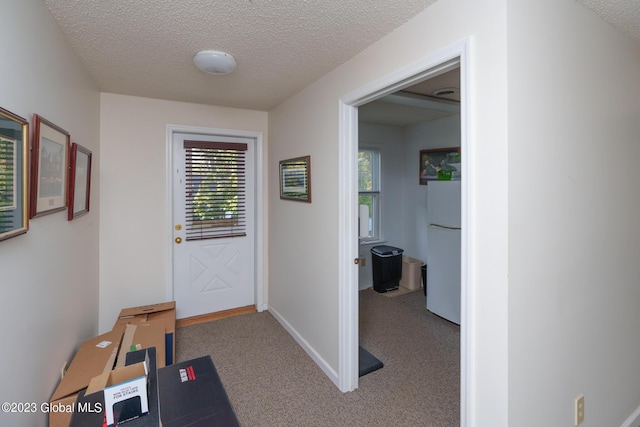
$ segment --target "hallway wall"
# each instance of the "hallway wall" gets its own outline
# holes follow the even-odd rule
[[[3,33],[0,43],[3,61],[0,67],[0,106],[30,121],[29,136],[35,133],[33,114],[38,114],[70,133],[71,140],[91,150],[93,155],[89,214],[68,222],[66,210],[30,220],[28,233],[0,242],[0,283],[2,290],[0,301],[0,377],[0,401],[20,403],[35,402],[39,405],[49,400],[60,379],[62,365],[70,360],[80,342],[96,334],[98,329],[98,277],[99,249],[98,242],[100,198],[99,92],[43,2],[39,0],[2,1]],[[0,410],[0,426],[46,426],[47,414],[39,410],[31,413],[8,413]]]

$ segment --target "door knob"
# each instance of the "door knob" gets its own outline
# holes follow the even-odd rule
[[[359,258],[355,258],[354,260],[354,264],[358,265],[360,261],[360,260]]]
[[[175,242],[178,244],[179,244],[183,241],[182,240],[180,237],[176,237],[178,238],[175,238]]]

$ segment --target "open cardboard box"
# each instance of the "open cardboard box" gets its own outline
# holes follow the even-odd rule
[[[114,326],[114,330],[123,325],[160,325],[164,327],[165,341],[164,350],[165,348],[164,364],[169,365],[173,364],[175,360],[175,326],[176,320],[175,301],[122,309]],[[158,349],[158,360],[161,361],[160,349]]]
[[[100,392],[104,394],[104,408],[107,426],[139,417],[149,412],[149,403],[147,386],[148,366],[148,358],[143,362],[118,368],[95,377],[90,382],[86,391],[87,395]]]
[[[175,302],[163,303],[122,309],[112,331],[87,340],[80,345],[65,375],[54,392],[50,400],[50,404],[63,409],[49,412],[49,427],[67,427],[71,419],[71,413],[80,391],[85,390],[92,378],[122,365],[126,355],[133,348],[142,348],[157,347],[158,367],[172,364],[175,359]],[[123,342],[123,337],[128,330],[129,334]],[[118,357],[122,346],[122,356]],[[136,328],[128,327],[130,324]]]
[[[161,427],[160,419],[158,393],[158,379],[156,363],[156,349],[152,347],[147,349],[127,353],[125,365],[128,367],[143,362],[148,362],[147,388],[148,394],[148,413],[142,416],[128,420],[121,425],[129,427]],[[79,392],[76,405],[77,411],[73,413],[69,427],[106,427],[105,398],[104,392],[99,392],[86,394],[87,389]],[[81,408],[89,408],[89,410],[84,410]],[[103,385],[106,381],[102,379]],[[90,410],[95,408],[100,410]]]
[[[49,411],[49,427],[68,427],[71,417],[71,412],[65,409],[72,408],[76,401],[78,393],[83,389],[87,388],[92,378],[112,370],[114,366],[123,334],[123,330],[114,330],[84,341],[79,347],[64,376],[50,399],[50,404],[65,410]]]

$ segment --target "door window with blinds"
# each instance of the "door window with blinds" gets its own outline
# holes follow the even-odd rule
[[[185,157],[185,210],[186,240],[197,240],[246,236],[246,220],[246,162],[247,144],[218,142],[184,141]]]

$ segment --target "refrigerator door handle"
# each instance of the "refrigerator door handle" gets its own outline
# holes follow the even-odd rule
[[[446,226],[438,224],[431,223],[430,222],[429,227],[433,228],[449,230],[461,230],[461,228],[459,227],[454,227]]]

